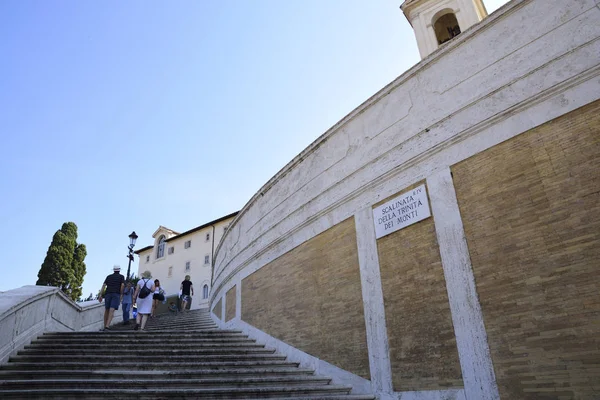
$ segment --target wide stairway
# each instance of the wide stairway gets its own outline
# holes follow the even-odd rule
[[[218,329],[206,311],[198,310],[185,313],[162,315],[149,321],[146,331],[133,331],[133,326],[118,325],[108,332],[68,332],[46,333],[32,342],[0,368],[0,399],[232,399],[243,398],[266,399],[321,399],[367,400],[375,397],[366,395],[350,395],[351,386],[331,384],[331,378],[315,375],[311,369],[300,368],[297,363],[286,361],[286,357],[250,339],[240,331]]]

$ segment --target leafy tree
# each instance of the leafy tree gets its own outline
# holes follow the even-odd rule
[[[75,223],[71,222],[66,222],[62,226],[54,235],[47,252],[46,257],[38,273],[37,285],[50,286],[58,287],[73,300],[78,299],[81,295],[81,287],[86,270],[84,260],[87,254],[85,245],[81,244],[77,244],[77,227]]]

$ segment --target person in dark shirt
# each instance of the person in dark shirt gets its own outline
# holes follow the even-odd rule
[[[182,292],[181,298],[182,302],[182,308],[181,306],[182,311],[186,311],[186,307],[189,301],[190,305],[191,303],[191,299],[190,292],[192,296],[194,293],[193,285],[191,281],[190,280],[190,276],[186,274],[185,279],[182,283],[181,282],[180,289]]]
[[[115,310],[118,310],[119,304],[123,300],[124,280],[124,276],[120,274],[120,266],[114,266],[113,270],[113,274],[107,276],[100,291],[100,294],[98,298],[99,302],[102,302],[104,290],[106,289],[106,293],[104,295],[105,302],[104,323],[104,328],[100,330],[108,330],[113,318]]]

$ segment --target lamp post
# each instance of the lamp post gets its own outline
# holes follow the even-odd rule
[[[132,262],[134,258],[133,253],[133,249],[135,245],[135,243],[138,237],[134,230],[129,236],[130,240],[130,244],[128,247],[129,252],[128,255],[129,260],[127,272],[127,278],[126,276],[127,281],[129,280],[130,276],[130,272],[131,262]]]

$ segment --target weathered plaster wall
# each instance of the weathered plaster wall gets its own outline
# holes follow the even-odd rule
[[[383,399],[459,399],[480,400],[500,398],[470,256],[450,167],[466,159],[600,98],[600,9],[596,0],[515,0],[429,56],[372,97],[318,139],[261,188],[238,215],[217,251],[211,304],[222,302],[228,290],[237,285],[236,317],[222,326],[238,328],[265,340],[319,371],[328,371],[334,380],[353,383],[356,392],[374,391]],[[239,316],[245,300],[240,288],[242,280],[301,245],[350,217],[354,217],[369,360],[370,381],[344,370],[337,370],[324,360],[309,355],[242,321]],[[372,206],[424,179],[427,186],[464,389],[412,390],[410,386],[394,386],[381,268],[373,226]]]

